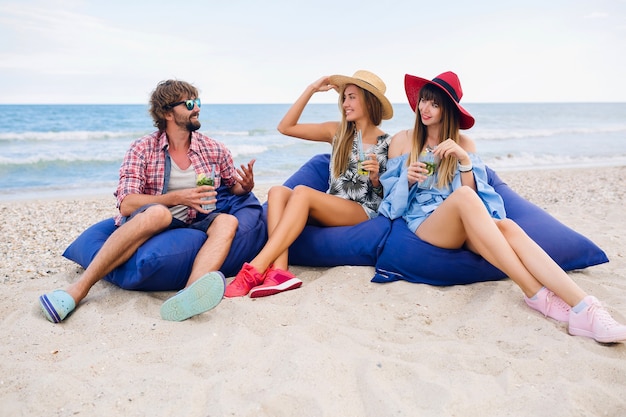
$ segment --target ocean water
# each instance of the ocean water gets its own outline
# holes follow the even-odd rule
[[[126,150],[133,140],[155,130],[146,105],[0,105],[0,202],[13,199],[113,193],[117,183],[119,167]],[[470,104],[464,106],[476,117],[476,125],[466,133],[476,141],[479,153],[485,162],[496,171],[576,167],[587,168],[626,165],[626,103]],[[257,184],[280,184],[313,155],[330,151],[330,145],[286,137],[276,132],[276,126],[291,104],[266,104],[226,105],[204,104],[201,111],[202,132],[228,145],[238,166],[255,158],[255,177]],[[391,134],[413,126],[415,116],[406,103],[396,103],[394,119],[382,123],[382,129]],[[300,120],[307,122],[317,122],[338,119],[339,110],[336,104],[309,104]]]

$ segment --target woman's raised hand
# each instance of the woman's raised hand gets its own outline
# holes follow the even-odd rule
[[[316,92],[325,92],[330,90],[331,89],[335,89],[337,92],[338,88],[338,87],[334,85],[330,84],[330,81],[328,76],[324,76],[319,79],[313,83],[312,83],[310,87]]]

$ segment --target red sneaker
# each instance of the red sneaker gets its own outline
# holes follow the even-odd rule
[[[237,297],[244,296],[249,293],[251,289],[262,284],[264,280],[263,275],[256,270],[253,266],[247,263],[244,263],[243,267],[236,276],[235,279],[228,284],[225,290],[224,297]]]
[[[250,290],[250,297],[253,298],[268,296],[281,292],[298,288],[302,285],[302,281],[289,272],[284,270],[271,268],[267,273],[265,280],[263,284],[255,287]]]

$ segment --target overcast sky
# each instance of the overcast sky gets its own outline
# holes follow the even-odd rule
[[[450,69],[460,76],[464,91],[464,102],[626,102],[626,0],[528,0],[524,1],[320,0],[148,0],[0,0],[0,103],[144,103],[158,81],[170,78],[184,79],[199,87],[204,103],[292,103],[307,85],[323,75],[338,74],[352,75],[358,69],[372,70],[385,80],[391,102],[406,103],[403,86],[404,73],[431,78]],[[335,103],[336,95],[317,95],[314,101]]]

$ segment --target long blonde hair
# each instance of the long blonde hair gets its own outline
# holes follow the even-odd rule
[[[458,144],[460,139],[459,127],[460,119],[458,110],[450,98],[442,91],[437,87],[430,85],[426,85],[420,89],[416,107],[416,116],[413,134],[412,148],[408,158],[407,165],[416,162],[425,145],[427,138],[427,127],[422,123],[419,111],[419,102],[423,99],[429,101],[431,100],[441,108],[441,123],[440,136],[438,139],[438,144],[449,138]],[[443,187],[447,186],[452,182],[457,166],[458,161],[456,157],[452,156],[448,156],[439,162],[437,187]]]
[[[343,104],[345,88],[350,84],[346,84],[340,88],[338,101],[340,112],[342,115],[341,121],[334,138],[332,146],[333,146],[332,171],[334,177],[339,177],[349,167],[350,156],[355,133],[356,133],[356,123],[346,121],[345,111],[343,109]],[[383,106],[379,99],[374,95],[368,91],[360,87],[356,86],[361,93],[360,96],[361,103],[364,107],[370,122],[378,127],[382,121],[383,113]]]

